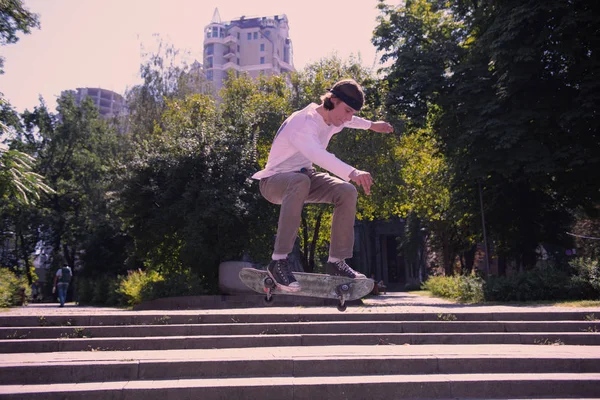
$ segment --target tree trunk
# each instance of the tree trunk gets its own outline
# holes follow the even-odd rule
[[[18,238],[20,242],[20,247],[25,267],[26,274],[28,281],[29,285],[32,285],[33,281],[29,260],[29,255],[27,249],[26,243],[25,242],[25,238],[22,232],[19,232],[18,237]]]
[[[475,244],[473,247],[464,253],[464,257],[465,263],[464,268],[464,272],[469,273],[471,273],[473,269],[477,247]],[[487,253],[486,256],[487,258]]]
[[[308,226],[304,213],[302,213],[301,219],[302,223],[303,245],[302,253],[303,259],[303,264],[305,269],[306,267],[306,272],[313,272],[308,270],[310,269],[309,262],[308,237]]]
[[[313,273],[315,269],[315,257],[316,247],[319,235],[320,228],[323,212],[321,209],[316,219],[312,240],[310,244],[310,256],[308,266],[308,272]]]
[[[498,255],[498,276],[506,276],[506,267],[507,259],[505,255]]]

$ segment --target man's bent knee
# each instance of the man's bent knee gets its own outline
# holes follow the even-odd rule
[[[356,188],[353,184],[348,183],[344,183],[338,188],[338,192],[340,196],[340,199],[345,200],[345,201],[352,200],[356,203],[358,196],[358,192]]]

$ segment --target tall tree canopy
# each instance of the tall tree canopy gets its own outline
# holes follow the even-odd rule
[[[27,34],[31,32],[31,28],[40,28],[39,15],[32,13],[24,7],[22,0],[0,0],[0,46],[16,43],[19,39],[18,34],[20,32]],[[0,74],[3,74],[4,58],[0,56]]]
[[[600,165],[600,141],[598,134],[600,14],[597,5],[583,0],[521,1],[461,1],[408,0],[401,6],[393,7],[380,3],[382,16],[373,41],[392,65],[386,70],[389,89],[388,106],[393,112],[405,114],[416,124],[423,126],[432,103],[441,111],[432,132],[447,160],[452,176],[452,191],[463,211],[472,216],[471,226],[477,226],[479,202],[476,187],[481,182],[487,222],[498,252],[526,266],[534,265],[538,243],[568,245],[570,240],[564,233],[570,225],[574,209],[593,210],[600,200],[600,181],[591,178]]]

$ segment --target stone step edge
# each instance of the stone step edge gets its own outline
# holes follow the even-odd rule
[[[265,398],[301,398],[305,395],[320,393],[332,398],[350,394],[352,398],[357,398],[384,399],[395,393],[396,398],[414,398],[424,395],[434,398],[464,397],[527,397],[564,396],[568,397],[597,396],[600,385],[600,373],[578,374],[460,374],[422,375],[384,375],[368,376],[365,382],[365,375],[321,377],[281,377],[159,380],[149,381],[124,381],[66,384],[20,385],[0,385],[0,394],[4,398],[25,398],[17,396],[42,393],[46,399],[61,398],[55,396],[102,393],[105,397],[108,393],[139,391],[148,396],[168,395],[203,393],[203,399],[220,398],[217,396],[244,394],[241,398],[251,398],[255,395]],[[273,392],[278,396],[269,396]]]
[[[77,361],[73,362],[65,361],[0,365],[0,385],[72,383],[79,382],[98,382],[109,381],[116,378],[130,381],[141,380],[235,378],[249,378],[269,376],[276,377],[296,377],[341,376],[350,375],[358,367],[364,376],[397,375],[451,375],[476,373],[483,374],[501,374],[600,373],[600,355],[596,358],[568,357],[531,357],[531,354],[513,357],[484,356],[470,357],[459,356],[451,357],[440,357],[430,356],[408,357],[397,356],[385,357],[302,358],[222,359],[213,360],[201,359],[152,361],[148,360]]]
[[[454,333],[450,335],[441,335],[437,333],[390,333],[322,334],[277,334],[255,335],[230,335],[133,337],[129,338],[75,338],[53,339],[14,339],[0,340],[0,354],[22,353],[24,346],[31,352],[90,351],[145,350],[192,349],[215,348],[239,348],[289,346],[354,345],[381,345],[466,344],[557,345],[582,345],[591,346],[600,345],[600,337],[599,333],[574,332],[538,332],[534,333]]]
[[[439,337],[443,336],[460,337],[496,337],[523,336],[527,337],[536,336],[546,337],[550,338],[559,336],[600,337],[600,333],[596,332],[572,331],[560,331],[520,332],[516,331],[504,332],[444,332],[449,335],[440,335],[440,332],[378,332],[318,333],[275,333],[269,332],[261,334],[254,334],[198,335],[138,336],[125,337],[121,336],[107,337],[81,337],[14,339],[0,339],[0,344],[17,343],[63,342],[76,341],[83,341],[98,342],[105,341],[118,342],[120,341],[127,342],[179,340],[218,339],[228,339],[279,338],[350,337],[390,337],[399,338],[415,336],[416,337]],[[395,346],[399,343],[391,343]]]
[[[201,325],[189,324],[125,326],[110,325],[104,326],[64,326],[42,327],[20,327],[0,328],[0,339],[47,339],[67,337],[77,334],[81,336],[100,338],[131,337],[222,335],[217,331],[222,330],[224,335],[243,334],[294,334],[325,333],[329,330],[335,332],[342,327],[346,328],[348,333],[520,333],[554,332],[558,333],[571,332],[592,332],[596,333],[600,331],[600,322],[571,321],[546,323],[542,322],[478,322],[474,321],[462,322],[437,322],[433,321],[413,322],[401,322],[383,321],[376,324],[367,324],[363,322],[287,322],[265,323],[229,324],[207,324]],[[169,335],[169,331],[176,331],[177,335]],[[240,333],[230,333],[236,330]],[[549,326],[553,330],[546,330]]]
[[[130,325],[138,320],[140,324],[152,325],[157,324],[164,324],[166,319],[194,323],[220,323],[226,322],[244,323],[250,321],[278,322],[321,321],[437,321],[441,318],[454,316],[459,321],[529,321],[533,322],[542,321],[586,321],[592,314],[596,319],[600,319],[600,310],[596,311],[516,312],[458,312],[451,310],[447,312],[382,313],[354,313],[350,312],[342,313],[312,313],[274,312],[235,314],[204,314],[202,309],[192,313],[161,313],[145,314],[138,312],[107,314],[82,314],[78,313],[57,315],[0,315],[0,326],[5,327],[15,326],[14,321],[22,321],[19,326],[40,326],[40,324],[59,325],[102,325],[106,321],[125,321],[125,324],[119,323],[114,325]]]

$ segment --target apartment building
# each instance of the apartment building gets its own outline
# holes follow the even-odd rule
[[[255,78],[262,74],[267,76],[288,73],[294,71],[292,43],[289,34],[289,27],[288,20],[285,14],[272,16],[247,18],[243,16],[238,19],[223,23],[216,8],[211,23],[205,27],[203,63],[206,79],[213,83],[213,87],[218,91],[223,86],[223,80],[227,77],[228,71],[232,70],[238,75],[243,72]]]
[[[61,96],[70,93],[74,96],[76,104],[79,105],[86,97],[90,97],[98,109],[101,116],[106,117],[118,116],[125,112],[125,101],[123,97],[117,93],[110,90],[99,88],[78,88],[75,90],[69,90],[61,92]]]

